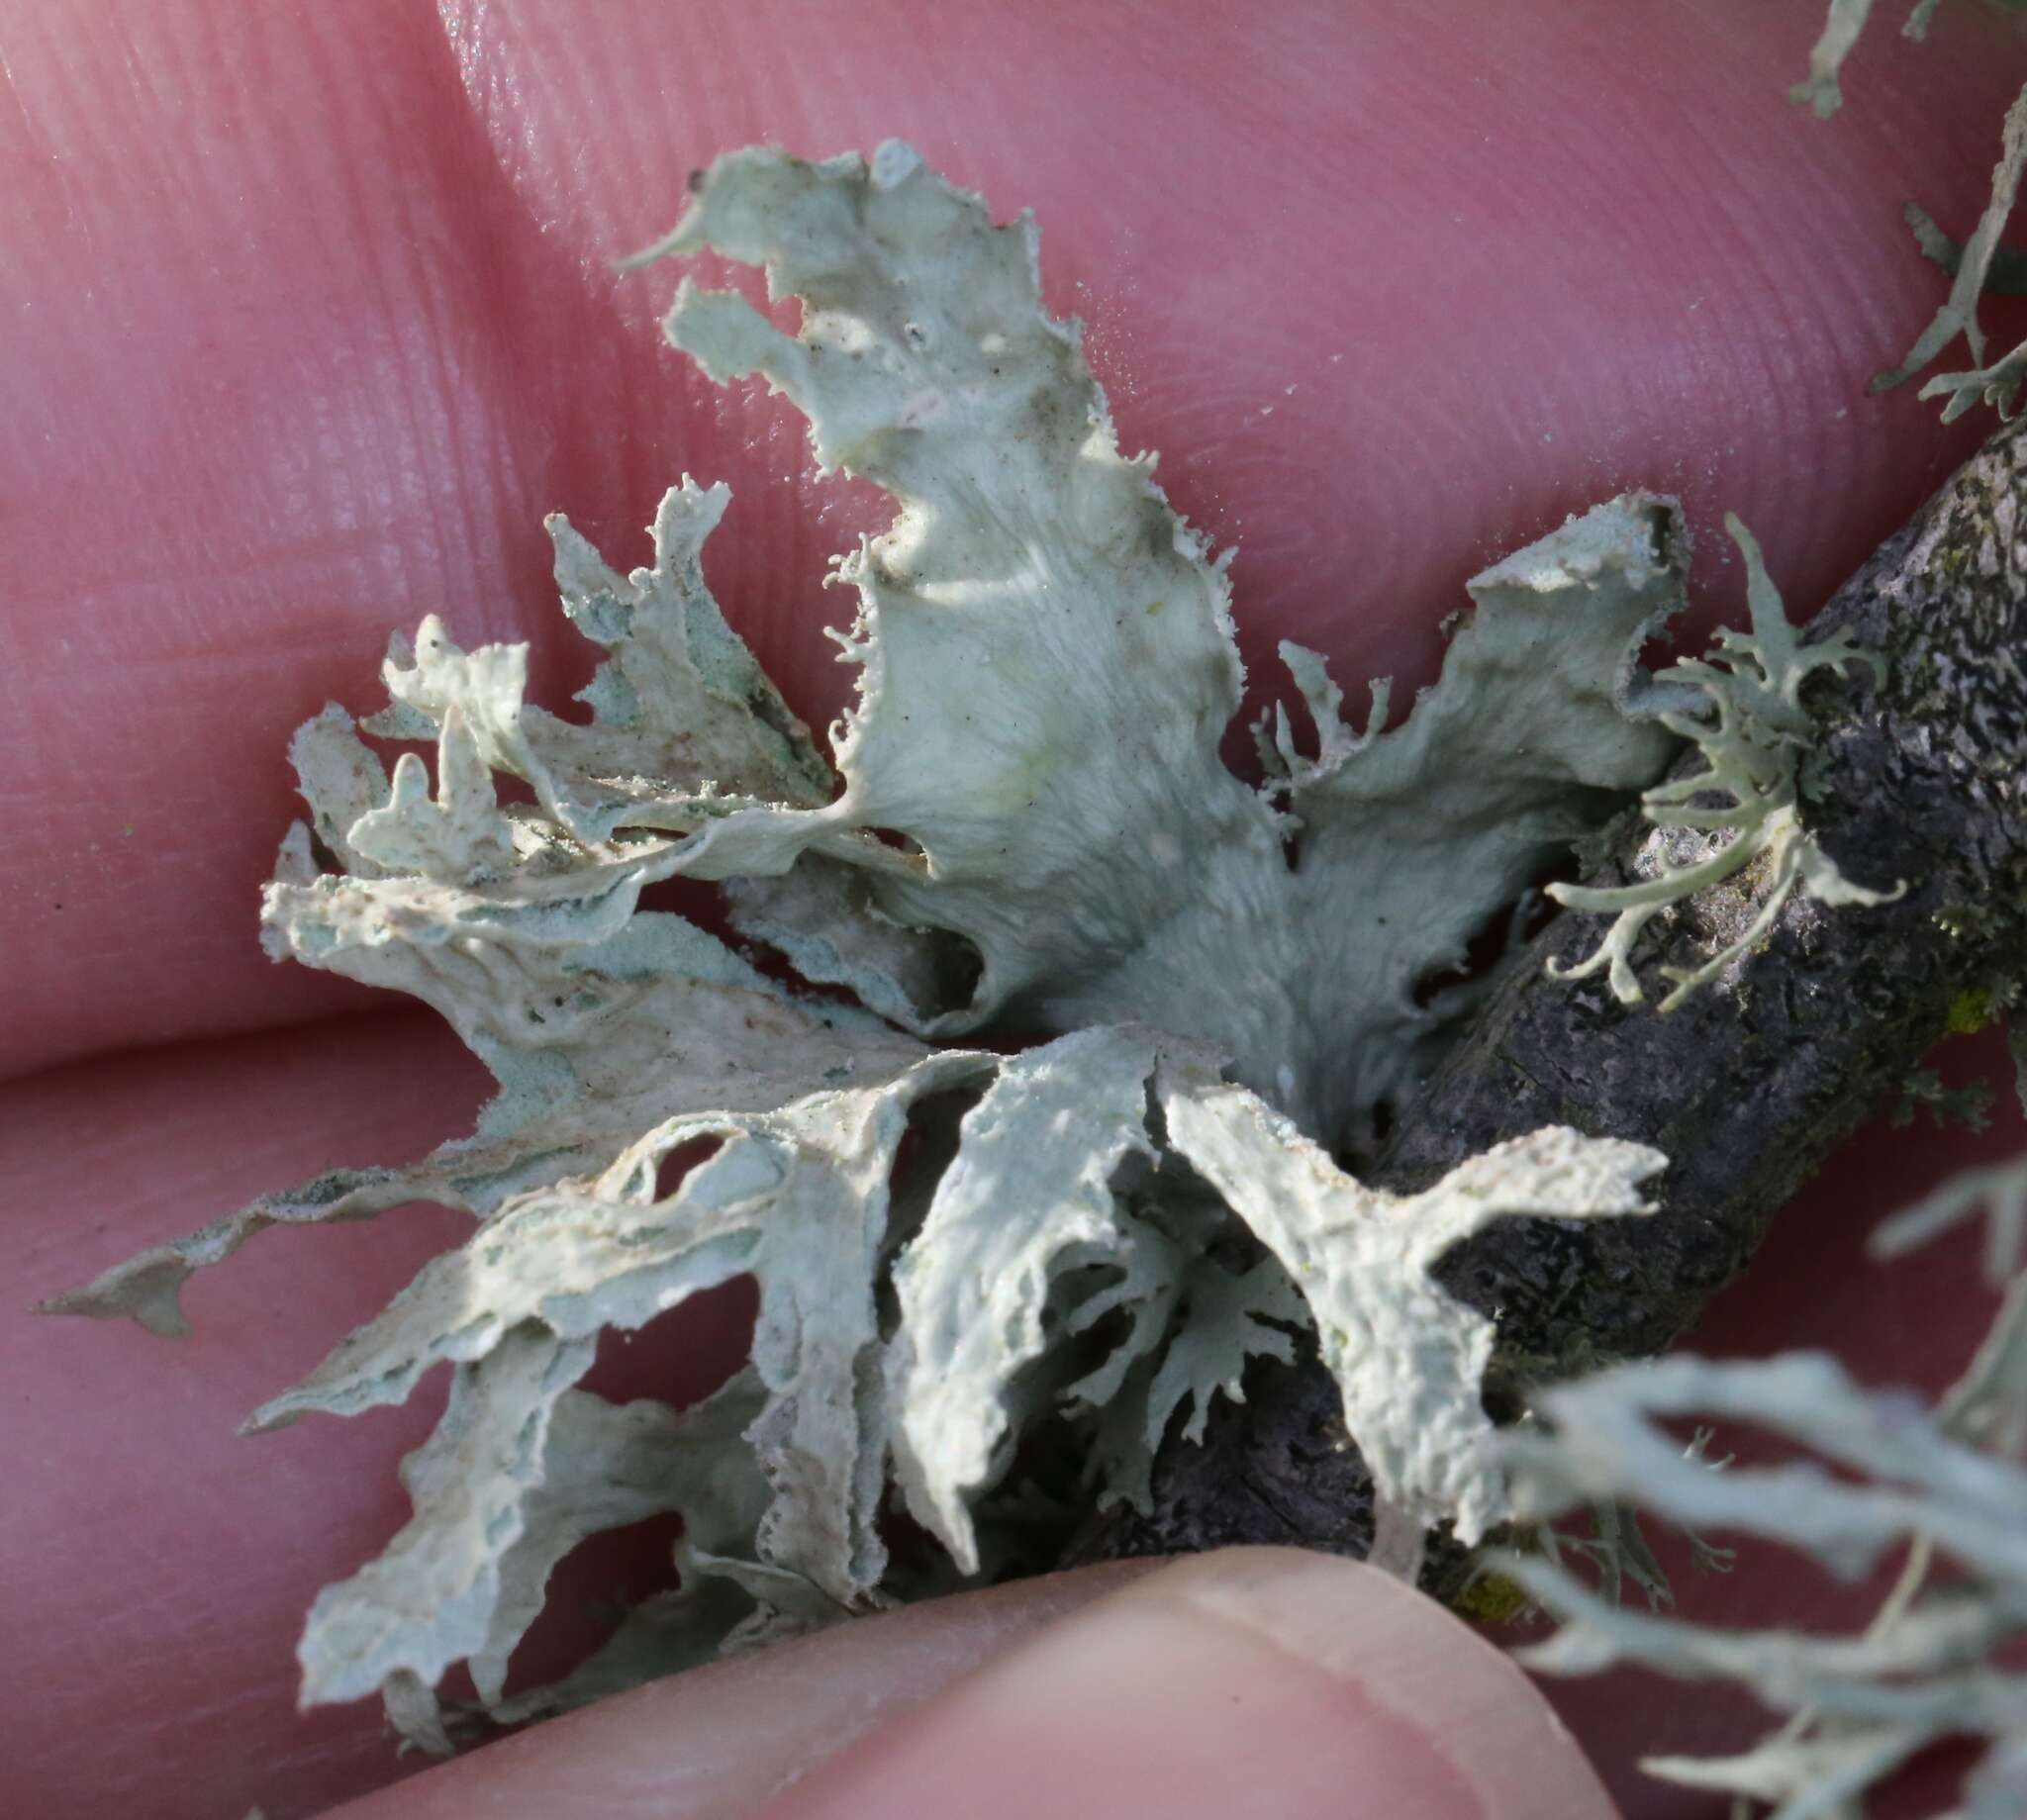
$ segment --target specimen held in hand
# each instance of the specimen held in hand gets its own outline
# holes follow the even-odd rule
[[[1262,780],[1247,782],[1218,756],[1242,694],[1224,565],[1169,507],[1146,456],[1123,457],[1075,327],[1041,309],[1032,222],[1003,226],[893,144],[816,164],[760,148],[721,158],[654,258],[710,251],[765,271],[770,298],[801,300],[795,334],[738,295],[680,286],[667,333],[720,381],[758,372],[808,418],[817,460],[888,491],[895,523],[835,560],[830,580],[856,593],[857,703],[819,749],[705,590],[699,556],[729,496],[684,477],[655,516],[653,567],[618,575],[560,518],[549,521],[564,612],[607,655],[572,721],[526,702],[523,646],[460,648],[434,617],[389,645],[386,710],[359,725],[334,705],[291,747],[309,815],[286,835],[261,913],[269,952],[420,997],[446,1017],[499,1081],[475,1131],[417,1164],[337,1171],[118,1267],[51,1305],[180,1331],[179,1286],[267,1226],[357,1216],[428,1198],[471,1213],[474,1230],[248,1426],[399,1402],[439,1363],[453,1373],[444,1418],[403,1470],[415,1516],[377,1559],[318,1598],[300,1649],[307,1702],[382,1694],[408,1735],[441,1749],[449,1733],[431,1689],[461,1661],[491,1718],[527,1718],[720,1653],[1008,1571],[1097,1507],[1146,1505],[1155,1452],[1240,1390],[1248,1359],[1320,1355],[1376,1488],[1379,1559],[1411,1573],[1431,1527],[1472,1544],[1511,1507],[1481,1391],[1495,1327],[1431,1274],[1456,1243],[1505,1216],[1637,1217],[1660,1151],[1548,1123],[1465,1160],[1410,1195],[1362,1185],[1355,1166],[1522,950],[1483,961],[1571,853],[1657,786],[1720,696],[1643,670],[1640,649],[1682,602],[1689,537],[1672,501],[1621,495],[1479,576],[1437,682],[1392,726],[1385,684],[1358,728],[1315,653],[1281,647],[1302,706],[1257,727]],[[672,1509],[684,1517],[680,1588],[651,1599],[562,1682],[509,1696],[506,1670],[556,1563],[585,1536]],[[684,1411],[580,1391],[600,1332],[634,1330],[711,1287],[750,1275],[760,1290],[750,1365],[715,1396]],[[640,900],[645,888],[676,877],[720,885],[732,942]],[[360,734],[436,749],[386,766]],[[1762,653],[1786,623],[1756,598]]]

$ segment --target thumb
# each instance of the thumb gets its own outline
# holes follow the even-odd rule
[[[348,1820],[429,1820],[457,1813],[694,1817],[763,1813],[771,1820],[960,1811],[979,1820],[1053,1812],[1341,1820],[1609,1820],[1615,1810],[1552,1710],[1513,1664],[1442,1609],[1399,1581],[1361,1565],[1295,1550],[1243,1549],[1174,1563],[1147,1573],[1108,1567],[913,1609],[661,1684],[507,1742],[342,1810]]]

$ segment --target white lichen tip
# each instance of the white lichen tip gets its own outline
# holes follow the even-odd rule
[[[1639,1186],[1667,1163],[1654,1149],[1551,1127],[1501,1145],[1460,1166],[1419,1196],[1399,1197],[1359,1185],[1252,1094],[1176,1063],[1159,1084],[1166,1126],[1177,1149],[1232,1205],[1281,1261],[1314,1312],[1322,1355],[1343,1394],[1347,1424],[1370,1470],[1381,1505],[1376,1561],[1391,1543],[1405,1549],[1383,1564],[1412,1576],[1424,1528],[1447,1519],[1467,1545],[1508,1514],[1503,1483],[1492,1450],[1494,1426],[1480,1403],[1480,1387],[1496,1336],[1493,1321],[1445,1293],[1429,1273],[1448,1250],[1495,1219],[1527,1214],[1572,1219],[1651,1213]]]

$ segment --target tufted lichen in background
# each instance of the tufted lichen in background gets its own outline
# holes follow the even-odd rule
[[[1642,1768],[1669,1781],[1770,1805],[1773,1820],[1862,1820],[1870,1794],[1918,1753],[1950,1737],[1979,1744],[1952,1820],[2008,1820],[2027,1809],[2027,1677],[2018,1668],[2027,1619],[2027,1157],[1960,1173],[1874,1232],[1872,1254],[1889,1259],[1985,1210],[1985,1277],[1998,1305],[1960,1379],[1928,1407],[1904,1389],[1862,1388],[1830,1357],[1797,1352],[1758,1361],[1712,1362],[1686,1355],[1621,1367],[1545,1392],[1538,1411],[1550,1426],[1502,1434],[1494,1449],[1511,1473],[1513,1511],[1539,1528],[1576,1505],[1630,1502],[1683,1525],[1720,1529],[1786,1546],[1847,1583],[1897,1561],[1891,1588],[1862,1626],[1840,1632],[1728,1628],[1618,1608],[1550,1559],[1506,1557],[1503,1569],[1563,1624],[1524,1659],[1546,1674],[1590,1674],[1627,1662],[1692,1681],[1727,1680],[1743,1685],[1785,1722],[1744,1753],[1725,1758],[1649,1758]],[[1713,1471],[1662,1424],[1708,1419],[1774,1436],[1786,1458]],[[2008,1028],[2027,1110],[2027,1042],[2017,1021]]]

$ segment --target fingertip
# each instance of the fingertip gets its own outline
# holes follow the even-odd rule
[[[1544,1699],[1510,1661],[1426,1597],[1366,1566],[1295,1550],[1246,1549],[1175,1563],[1054,1624],[831,1760],[767,1811],[770,1820],[959,1810],[983,1820],[1041,1812],[1159,1813],[1179,1820],[1243,1813],[1339,1820],[1609,1820],[1614,1810],[1594,1772]]]
[[[1284,1820],[1611,1820],[1616,1810],[1555,1712],[1509,1659],[1413,1588],[1363,1565],[1292,1549],[1239,1549],[1163,1565],[1116,1563],[912,1608],[668,1680],[523,1734],[342,1809],[343,1820],[436,1820],[581,1812],[674,1820],[814,1820],[955,1810],[979,1820],[1052,1812],[1159,1813],[1174,1820],[1256,1812]]]
[[[604,1820],[724,1820],[751,1814],[865,1736],[961,1681],[975,1668],[1091,1602],[1155,1570],[1154,1563],[1119,1561],[906,1607],[657,1681],[492,1744],[342,1807],[329,1820],[463,1820],[480,1812],[492,1820],[552,1820],[559,1814],[597,1813]]]

